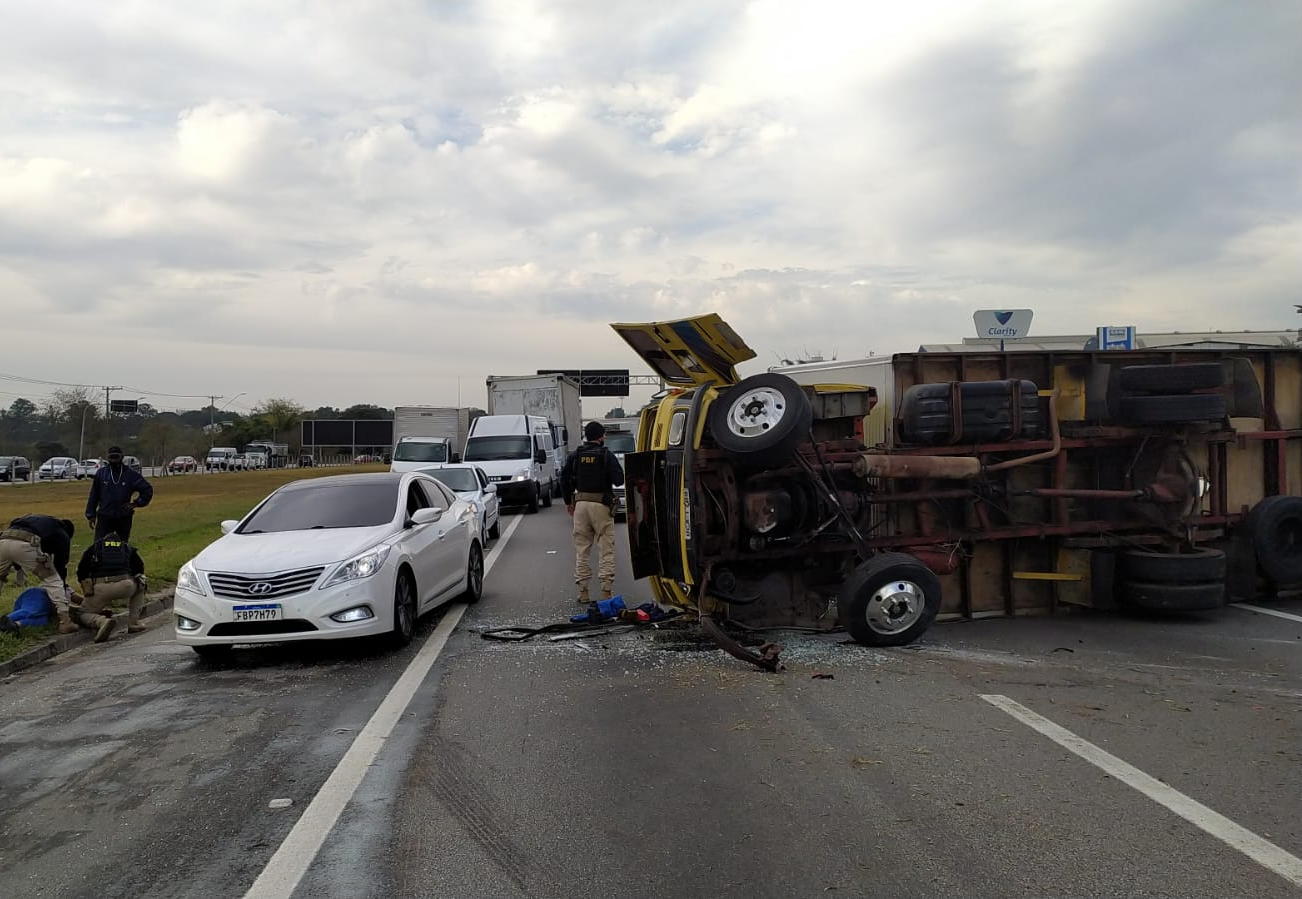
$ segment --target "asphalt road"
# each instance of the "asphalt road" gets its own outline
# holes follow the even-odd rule
[[[784,635],[786,671],[767,675],[675,633],[615,635],[554,643],[493,644],[477,635],[485,626],[552,621],[572,613],[568,519],[560,505],[520,520],[496,549],[483,601],[464,615],[436,657],[447,622],[425,621],[418,642],[394,655],[348,647],[283,647],[240,652],[231,668],[205,668],[164,629],[71,652],[0,684],[0,888],[6,896],[241,896],[315,824],[322,838],[299,878],[259,881],[298,897],[799,896],[1296,896],[1302,885],[1287,878],[1302,852],[1302,622],[1232,607],[1203,619],[1171,622],[1094,616],[938,625],[914,648],[878,652],[842,643],[844,638]],[[376,752],[357,768],[356,789],[338,793],[339,779],[369,740],[370,721],[409,664],[430,664]],[[1004,710],[1026,708],[1108,756],[1082,757]],[[338,819],[303,813],[319,793],[341,799]],[[1106,760],[1111,757],[1154,779],[1146,795]],[[618,588],[637,601],[646,596],[622,568]],[[1286,600],[1269,608],[1302,617],[1302,603]]]

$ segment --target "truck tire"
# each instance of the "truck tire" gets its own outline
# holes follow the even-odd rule
[[[553,504],[553,486],[550,481],[545,491],[540,491],[542,495],[542,507],[550,508]]]
[[[741,464],[763,467],[779,465],[788,460],[797,446],[808,437],[813,417],[812,407],[802,388],[785,375],[766,373],[746,378],[717,397],[709,408],[707,422],[715,443]]]
[[[1192,551],[1176,553],[1152,552],[1144,550],[1125,550],[1120,557],[1122,575],[1125,581],[1171,584],[1223,582],[1227,571],[1226,557],[1224,551],[1208,548],[1196,548]]]
[[[1245,522],[1257,559],[1258,567],[1268,579],[1278,584],[1292,584],[1302,582],[1302,497],[1280,495],[1265,498],[1253,507]]]
[[[1222,387],[1222,367],[1219,362],[1209,363],[1195,363],[1176,365],[1139,365],[1121,367],[1118,376],[1118,383],[1121,389],[1129,394],[1151,393],[1156,394],[1180,394],[1198,390]]]
[[[527,506],[527,513],[534,514],[538,512],[540,507],[540,494],[541,490],[540,486],[534,481],[533,488]]]
[[[838,612],[841,623],[856,642],[870,646],[896,646],[914,642],[931,624],[940,610],[941,588],[937,576],[915,557],[904,553],[881,553],[860,564],[839,589]]]
[[[1123,605],[1132,609],[1153,612],[1190,612],[1211,610],[1224,606],[1226,589],[1224,582],[1194,583],[1158,583],[1138,581],[1122,582],[1119,599]]]
[[[1121,400],[1121,415],[1124,420],[1136,424],[1174,424],[1178,423],[1218,421],[1226,417],[1226,398],[1220,394],[1186,395],[1123,396]]]

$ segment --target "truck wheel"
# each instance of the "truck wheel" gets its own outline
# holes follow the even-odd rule
[[[813,418],[812,407],[802,388],[785,375],[766,373],[746,378],[715,399],[708,412],[708,426],[717,445],[742,463],[761,466],[777,465],[787,460],[798,445],[807,438]]]
[[[1136,424],[1173,424],[1178,423],[1216,421],[1226,417],[1226,398],[1220,394],[1186,395],[1123,396],[1121,400],[1121,415],[1124,420]]]
[[[527,512],[531,514],[538,513],[540,506],[540,488],[536,481],[533,485],[533,489],[529,498],[527,506]]]
[[[1302,497],[1290,496],[1272,496],[1264,499],[1253,507],[1245,521],[1261,571],[1270,580],[1278,584],[1290,584],[1302,582]]]
[[[1129,581],[1122,584],[1118,599],[1127,607],[1138,610],[1156,612],[1190,612],[1216,609],[1224,605],[1226,589],[1224,582],[1198,583],[1158,583],[1138,581]]]
[[[915,557],[902,553],[882,553],[859,565],[841,587],[838,600],[838,613],[842,624],[857,643],[872,646],[905,645],[918,638],[932,623],[940,609],[941,591],[939,578]]]
[[[1120,560],[1123,576],[1126,581],[1171,584],[1222,582],[1226,576],[1226,557],[1223,551],[1207,548],[1196,548],[1190,552],[1167,553],[1142,550],[1126,550],[1121,555]]]
[[[1220,362],[1210,363],[1196,363],[1177,365],[1142,365],[1122,367],[1118,374],[1118,384],[1122,390],[1128,393],[1180,394],[1196,390],[1222,387],[1222,368]]]
[[[553,488],[550,481],[545,491],[542,491],[542,507],[550,508],[553,504]]]

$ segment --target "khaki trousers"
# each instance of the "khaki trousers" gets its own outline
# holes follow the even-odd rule
[[[101,579],[92,579],[88,582],[83,582],[83,587],[89,586],[92,592],[88,593],[79,607],[73,606],[74,619],[81,625],[92,629],[97,628],[108,619],[100,613],[117,601],[128,600],[128,624],[138,624],[145,595],[144,578],[128,578],[107,582]]]
[[[603,503],[578,500],[575,504],[573,520],[573,537],[576,555],[575,564],[575,580],[582,591],[586,591],[592,575],[590,556],[594,539],[600,551],[599,576],[603,591],[608,594],[612,591],[615,574],[615,538],[613,515],[610,508]]]
[[[40,581],[40,585],[44,588],[61,616],[67,614],[69,604],[62,579],[53,565],[50,557],[41,550],[38,544],[18,539],[0,539],[0,583],[5,582],[12,568],[19,567],[26,574],[31,574]]]

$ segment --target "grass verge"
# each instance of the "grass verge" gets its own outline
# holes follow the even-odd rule
[[[153,502],[135,515],[131,539],[143,558],[152,589],[174,583],[179,567],[220,536],[220,521],[241,518],[270,492],[291,481],[339,474],[384,471],[383,465],[357,466],[183,475],[150,479],[155,491]],[[94,535],[84,517],[90,482],[74,481],[0,486],[0,528],[24,514],[39,513],[72,520],[76,526],[68,575],[75,587],[75,566]],[[38,628],[18,635],[0,634],[0,661],[6,660],[52,637],[57,628]],[[0,614],[10,611],[19,592],[12,578],[0,591]]]

